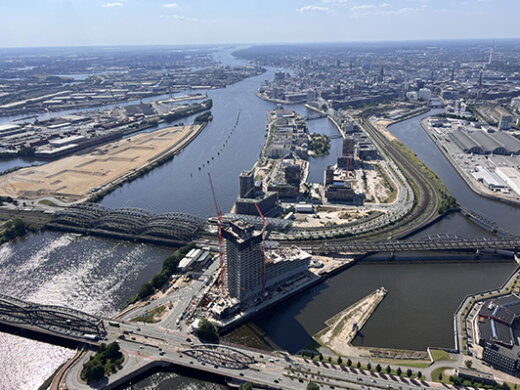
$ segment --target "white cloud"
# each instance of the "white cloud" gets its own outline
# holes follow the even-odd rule
[[[160,18],[179,20],[177,21],[197,21],[198,19],[196,18],[188,17],[184,15],[172,14],[163,14],[159,16],[162,17]]]
[[[358,11],[368,10],[377,9],[386,8],[390,6],[390,4],[386,3],[383,3],[379,4],[371,4],[355,6],[350,9],[355,12]]]
[[[328,11],[329,9],[328,7],[309,5],[307,5],[297,10],[300,12],[300,13],[312,11],[318,11],[322,12],[324,11]]]
[[[344,5],[349,1],[347,0],[322,0],[322,3],[326,4],[337,5]]]
[[[113,3],[108,3],[101,5],[104,7],[119,7],[124,5],[124,3],[122,2],[111,2]]]
[[[179,6],[175,3],[167,3],[162,6],[165,8],[176,8]]]

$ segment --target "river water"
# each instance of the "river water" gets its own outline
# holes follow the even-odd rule
[[[501,284],[516,266],[512,263],[401,264],[393,265],[375,263],[356,265],[295,298],[264,313],[261,317],[228,335],[227,339],[261,346],[261,338],[293,352],[305,346],[313,333],[321,329],[325,320],[382,285],[390,291],[388,295],[363,330],[364,337],[354,342],[366,345],[424,349],[427,345],[448,346],[453,345],[452,314],[464,295]],[[190,145],[170,162],[131,183],[125,184],[103,200],[102,204],[109,207],[140,207],[157,212],[182,211],[205,217],[215,214],[207,173],[211,171],[220,207],[226,211],[230,209],[237,195],[239,171],[252,167],[257,158],[265,139],[266,111],[276,106],[255,97],[255,91],[262,80],[273,76],[273,69],[266,74],[245,80],[224,89],[207,91],[214,102],[213,113],[214,119]],[[94,314],[112,315],[140,285],[158,270],[171,249],[81,236],[46,232],[30,235],[26,238],[0,247],[0,263],[2,270],[0,292],[41,303],[61,304],[78,308]],[[0,333],[0,389],[35,389],[60,364],[74,353],[69,350]],[[393,126],[390,130],[410,146],[446,183],[449,189],[462,203],[472,195],[458,176],[448,176],[450,165],[446,166],[443,158],[418,126],[419,119],[415,118]],[[199,381],[187,376],[170,373],[157,373],[128,388],[135,390],[156,388],[205,389],[221,389],[223,385],[209,381]],[[452,215],[420,234],[447,233],[467,235],[485,235],[485,231],[459,215]],[[341,149],[340,140],[332,139],[331,155],[312,160],[309,181],[321,182],[325,165],[332,164]],[[494,216],[495,206],[505,216],[498,222],[508,228],[506,212],[516,213],[516,209],[484,199],[474,207]],[[309,131],[334,135],[338,132],[326,118],[308,121]],[[289,107],[306,116],[308,111],[301,105]],[[221,55],[221,62],[229,61],[229,51]],[[238,125],[233,129],[240,112]]]

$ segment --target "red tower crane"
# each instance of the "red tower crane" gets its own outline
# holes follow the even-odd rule
[[[216,196],[214,188],[212,181],[211,175],[208,171],[208,175],[215,206],[216,207],[218,226],[219,255],[220,259],[220,279],[222,291],[222,295],[226,294],[225,282],[224,263],[223,243],[222,232],[222,213],[219,207]]]
[[[262,236],[261,259],[262,260],[261,267],[262,289],[262,300],[266,299],[265,298],[265,240],[267,232],[267,223],[257,203],[255,203],[255,205],[263,222]]]

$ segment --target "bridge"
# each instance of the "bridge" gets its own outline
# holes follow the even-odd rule
[[[119,238],[141,239],[145,241],[161,241],[187,242],[192,240],[205,223],[203,219],[182,212],[172,212],[158,215],[146,210],[134,208],[111,209],[97,204],[82,204],[69,207],[54,214],[46,227],[79,232],[86,234],[115,235]]]
[[[41,305],[25,301],[2,294],[0,294],[0,323],[14,328],[27,330],[69,340],[87,343],[92,343],[96,344],[97,339],[103,338],[106,333],[103,323],[100,318],[77,310],[60,306],[50,305]]]
[[[127,357],[122,367],[103,380],[88,385],[80,380],[80,373],[84,364],[92,354],[85,352],[73,359],[70,365],[58,374],[51,388],[66,388],[78,390],[97,388],[112,388],[126,384],[137,375],[141,375],[148,369],[159,366],[164,367],[185,367],[236,381],[237,384],[243,381],[249,381],[265,388],[293,390],[305,388],[310,378],[314,381],[331,387],[363,390],[369,382],[371,388],[387,389],[396,388],[405,384],[407,389],[413,390],[434,389],[436,386],[422,380],[415,382],[408,380],[404,383],[400,378],[387,376],[330,364],[306,360],[300,357],[257,350],[236,345],[222,344],[202,344],[191,342],[191,336],[164,328],[159,324],[138,324],[131,322],[111,320],[110,324],[118,326],[107,326],[107,343],[117,340],[121,350]]]
[[[496,232],[503,236],[515,236],[515,234],[505,229],[498,226],[495,221],[488,217],[482,213],[477,211],[468,209],[463,206],[458,205],[463,215],[467,216],[472,219],[494,232]]]
[[[325,114],[315,114],[313,115],[309,115],[305,117],[304,118],[305,122],[306,121],[317,119],[324,118],[328,116]]]
[[[198,344],[191,346],[191,348],[183,351],[183,353],[196,359],[197,361],[206,363],[215,366],[236,369],[244,369],[255,363],[257,361],[252,356],[236,348],[233,348],[225,345],[215,344]]]
[[[393,241],[332,241],[310,244],[307,249],[324,253],[331,252],[363,253],[372,252],[393,252],[416,251],[470,251],[485,250],[489,249],[494,250],[506,250],[518,252],[520,245],[520,237],[516,236],[512,237],[505,237],[493,238],[485,237],[467,238],[444,236],[431,236],[421,240]]]

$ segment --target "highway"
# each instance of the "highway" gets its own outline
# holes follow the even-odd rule
[[[310,380],[327,386],[326,388],[346,388],[357,389],[378,388],[383,389],[396,388],[415,390],[430,388],[438,388],[436,384],[365,371],[358,369],[337,366],[327,363],[307,360],[286,354],[275,354],[236,346],[220,345],[200,345],[192,336],[155,326],[121,322],[119,327],[110,326],[107,321],[107,336],[105,342],[117,341],[126,358],[123,368],[103,382],[104,386],[111,385],[126,378],[130,378],[133,372],[149,364],[162,363],[188,367],[210,373],[269,386],[278,389],[304,389]],[[69,389],[89,389],[93,388],[80,381],[79,376],[83,363],[90,357],[86,353],[68,372],[65,378],[65,383]],[[99,387],[95,382],[92,387]]]

